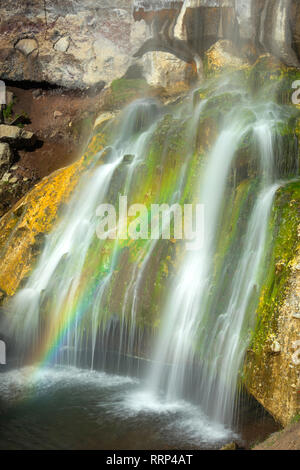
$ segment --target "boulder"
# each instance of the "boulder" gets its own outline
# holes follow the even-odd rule
[[[54,48],[56,51],[63,52],[67,52],[68,48],[69,50],[70,42],[70,38],[68,37],[62,37],[54,44]]]
[[[143,57],[144,69],[144,76],[149,85],[156,87],[163,87],[170,93],[176,93],[180,91],[185,91],[189,88],[189,83],[197,79],[197,71],[196,67],[178,58],[173,54],[165,52],[149,52]]]
[[[135,155],[127,154],[125,155],[124,155],[123,159],[123,163],[127,164],[131,164],[133,161],[135,157]]]
[[[16,126],[0,125],[0,143],[6,143],[11,145],[12,147],[17,149],[30,148],[36,143],[36,137],[33,132],[26,131]]]

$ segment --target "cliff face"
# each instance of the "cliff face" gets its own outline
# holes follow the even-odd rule
[[[102,87],[109,84],[113,79],[122,77],[132,65],[138,65],[149,81],[155,84],[166,77],[169,63],[173,71],[173,79],[181,81],[184,76],[185,63],[196,63],[199,71],[199,59],[219,39],[232,40],[238,47],[240,54],[252,60],[267,51],[289,65],[298,66],[300,54],[300,5],[297,0],[188,0],[184,1],[160,0],[118,0],[84,1],[60,0],[51,1],[1,0],[0,39],[0,78],[6,80],[43,82],[73,88]],[[160,74],[153,80],[158,69]],[[145,55],[146,60],[138,60]],[[179,78],[175,77],[179,68]],[[174,63],[177,59],[175,70]]]
[[[135,24],[132,14],[132,3],[124,0],[103,0],[96,2],[92,0],[77,1],[69,0],[42,1],[38,0],[2,0],[0,8],[1,13],[0,32],[0,75],[2,79],[16,81],[28,80],[38,82],[46,82],[71,88],[85,88],[96,86],[101,88],[115,78],[123,75],[130,65],[134,49],[145,40],[145,27],[143,23]]]
[[[261,300],[257,315],[258,319],[258,325],[254,340],[253,347],[248,351],[245,367],[245,382],[250,393],[274,416],[277,421],[286,426],[296,417],[300,415],[300,272],[300,255],[299,248],[291,259],[277,261],[275,268],[275,279],[270,290],[263,289]],[[292,200],[290,204],[297,205],[299,212],[299,197],[297,201]],[[293,238],[292,232],[288,234],[289,239]],[[278,280],[283,277],[283,283]]]

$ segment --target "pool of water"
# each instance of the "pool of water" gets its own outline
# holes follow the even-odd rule
[[[162,397],[155,398],[144,390],[142,382],[136,379],[103,373],[72,368],[49,368],[37,370],[31,366],[21,369],[0,373],[0,450],[27,449],[77,449],[134,450],[152,449],[159,450],[179,449],[183,450],[204,449],[218,449],[225,443],[236,440],[246,447],[264,438],[277,427],[271,418],[252,412],[238,433],[210,421],[198,407],[184,401],[165,403]]]

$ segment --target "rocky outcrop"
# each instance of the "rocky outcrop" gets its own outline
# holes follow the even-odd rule
[[[277,326],[264,345],[262,353],[257,357],[251,351],[248,356],[247,366],[247,373],[249,376],[248,389],[263,406],[274,416],[277,421],[286,426],[290,423],[292,419],[300,413],[300,309],[300,252],[291,263],[292,267],[290,276],[287,285],[287,293],[285,299],[279,309],[276,320]]]
[[[0,142],[10,144],[14,148],[18,149],[25,148],[32,148],[36,141],[36,136],[32,132],[26,131],[16,126],[0,125]]]
[[[169,94],[176,94],[183,91],[187,91],[191,83],[196,80],[198,76],[196,68],[172,54],[168,52],[155,52],[146,54],[143,61],[144,71],[144,76],[150,86],[157,87],[162,87],[166,89]]]
[[[0,8],[1,12],[0,35],[0,75],[2,79],[16,82],[27,80],[38,82],[43,82],[75,89],[85,89],[89,87],[102,87],[125,74],[132,61],[132,55],[136,50],[146,39],[146,26],[144,22],[135,23],[132,14],[132,2],[123,0],[105,0],[98,2],[91,0],[78,1],[68,0],[43,1],[37,0],[2,0]]]
[[[268,52],[274,55],[288,65],[299,66],[299,26],[294,17],[299,15],[299,6],[293,0],[268,0],[264,2],[257,0],[240,0],[236,2],[232,0],[186,0],[180,8],[180,2],[154,2],[151,16],[149,2],[136,0],[135,5],[135,16],[136,20],[143,19],[152,25],[153,35],[138,53],[144,53],[150,50],[162,50],[170,52],[185,60],[192,60],[185,52],[185,44],[189,45],[190,55],[201,55],[220,39],[230,40],[234,42],[244,54],[253,59],[263,52]]]
[[[166,84],[169,78],[161,72],[174,67],[175,58],[170,62],[168,53],[178,58],[176,70],[185,68],[184,63],[192,64],[201,75],[201,59],[206,51],[219,40],[230,40],[238,46],[240,53],[253,61],[263,52],[269,52],[289,65],[298,66],[300,57],[299,4],[296,0],[268,0],[264,2],[257,0],[189,0],[184,1],[160,0],[151,1],[145,0],[104,0],[98,3],[91,0],[78,1],[66,0],[45,1],[1,0],[0,44],[0,78],[17,82],[24,81],[43,82],[75,89],[85,89],[91,87],[101,88],[124,75],[131,66],[139,63],[143,74],[155,84],[160,76]],[[146,61],[138,60],[146,55]],[[163,53],[154,55],[153,51]]]
[[[285,426],[289,424],[293,418],[300,414],[300,253],[299,240],[300,234],[299,215],[300,188],[299,183],[292,183],[290,187],[281,190],[277,195],[273,213],[271,225],[274,231],[272,246],[270,253],[259,304],[257,311],[257,322],[251,348],[248,352],[245,367],[245,382],[249,392],[274,416],[276,420]]]
[[[205,57],[205,70],[208,75],[212,73],[213,74],[222,70],[227,69],[240,69],[250,64],[244,58],[239,56],[238,51],[231,41],[227,40],[221,40],[216,43],[206,52]]]
[[[18,151],[22,149],[33,149],[37,139],[33,132],[26,131],[17,126],[1,124],[0,127],[0,217],[19,199],[28,191],[34,182],[34,178],[23,177],[19,171],[19,166],[15,164],[19,157]]]

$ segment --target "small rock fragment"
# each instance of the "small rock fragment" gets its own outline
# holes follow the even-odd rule
[[[38,44],[35,38],[26,38],[24,39],[20,39],[15,45],[15,49],[16,49],[20,52],[26,57],[35,53],[34,55],[37,55],[38,51]]]
[[[69,50],[70,42],[70,38],[68,37],[63,37],[59,39],[58,40],[54,45],[54,49],[57,51],[62,52],[67,52],[68,48]]]
[[[16,126],[0,125],[0,142],[9,144],[14,148],[19,149],[31,147],[35,144],[36,140],[35,135],[31,132],[25,130]]]
[[[230,443],[221,448],[221,450],[225,450],[232,451],[238,450],[238,446],[235,442],[231,442],[233,443]]]
[[[271,351],[275,354],[277,354],[281,352],[281,347],[278,341],[275,340],[271,346]]]

